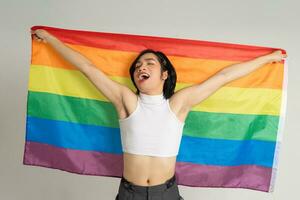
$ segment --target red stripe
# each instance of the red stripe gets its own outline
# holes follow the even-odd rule
[[[251,45],[247,45],[227,43],[185,39],[138,35],[129,34],[111,33],[89,31],[65,29],[46,26],[32,26],[31,30],[44,29],[62,41],[66,43],[106,49],[115,50],[135,52],[139,52],[147,48],[161,51],[170,56],[176,56],[206,59],[212,59],[236,61],[245,61],[263,55],[270,53],[275,50],[280,49],[278,48],[264,47]],[[285,50],[281,49],[285,54]]]

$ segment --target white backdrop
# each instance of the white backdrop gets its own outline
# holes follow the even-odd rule
[[[298,127],[300,110],[299,106],[300,66],[299,39],[300,31],[299,20],[300,16],[299,11],[300,3],[295,0],[261,0],[243,1],[237,0],[217,1],[213,0],[207,1],[196,0],[192,1],[158,0],[145,1],[141,0],[111,1],[96,0],[82,1],[68,0],[38,1],[34,0],[20,1],[12,0],[8,1],[0,0],[0,53],[1,57],[0,88],[0,195],[0,199],[6,200],[25,199],[38,200],[42,199],[47,200],[86,200],[114,199],[118,189],[119,178],[79,175],[52,169],[22,165],[25,136],[26,99],[27,95],[31,47],[30,27],[34,25],[54,26],[60,28],[146,35],[192,39],[283,48],[287,50],[289,62],[289,73],[287,114],[283,137],[283,142],[279,158],[279,168],[274,193],[266,193],[244,189],[199,188],[195,187],[179,186],[180,192],[186,200],[202,199],[209,200],[275,200],[287,199],[292,200],[300,199],[298,190],[300,175],[300,164],[299,143],[300,139]]]

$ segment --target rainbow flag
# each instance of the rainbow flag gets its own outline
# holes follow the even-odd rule
[[[286,103],[287,71],[286,59],[280,62],[267,64],[248,75],[225,85],[208,98],[192,108],[186,119],[179,151],[176,162],[176,175],[178,185],[201,187],[245,188],[267,192],[273,191],[277,169],[278,153],[281,141]],[[57,169],[78,174],[117,177],[121,178],[123,169],[123,160],[119,126],[117,113],[112,103],[75,67],[65,60],[48,44],[32,40],[32,46],[27,105],[26,131],[23,164]],[[177,72],[177,83],[175,91],[204,81],[218,71],[232,64],[249,60],[273,52],[276,48],[172,38],[74,30],[43,26],[32,26],[32,30],[42,28],[54,35],[68,46],[84,55],[113,80],[123,84],[136,91],[131,81],[129,73],[129,66],[140,51],[149,48],[162,51],[169,57]]]

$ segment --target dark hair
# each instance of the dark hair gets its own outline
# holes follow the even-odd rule
[[[177,77],[175,69],[170,61],[165,54],[159,51],[156,51],[152,49],[145,49],[138,55],[131,65],[129,71],[131,78],[132,81],[136,89],[137,89],[136,94],[139,94],[140,91],[138,89],[134,81],[134,77],[135,66],[139,58],[143,55],[147,53],[151,53],[155,54],[157,58],[160,63],[161,67],[161,73],[162,73],[167,70],[168,72],[168,76],[166,80],[165,81],[163,88],[163,94],[165,98],[166,99],[170,98],[174,93],[175,88],[177,79]]]

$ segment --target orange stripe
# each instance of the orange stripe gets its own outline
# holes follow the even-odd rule
[[[66,44],[66,45],[84,55],[90,60],[100,69],[109,76],[129,77],[129,68],[131,63],[138,54],[139,53],[103,49],[77,45]],[[228,66],[238,62],[234,62],[218,60],[199,59],[174,56],[168,56],[175,68],[177,73],[177,83],[186,83],[193,84],[200,83],[220,70]],[[276,63],[274,64],[267,64],[246,76],[228,83],[226,86],[236,87],[253,88],[269,88],[280,89],[282,88],[283,74],[283,63]],[[77,70],[77,69],[64,59],[48,44],[46,44],[32,40],[32,64],[37,65],[44,65],[53,67]]]

